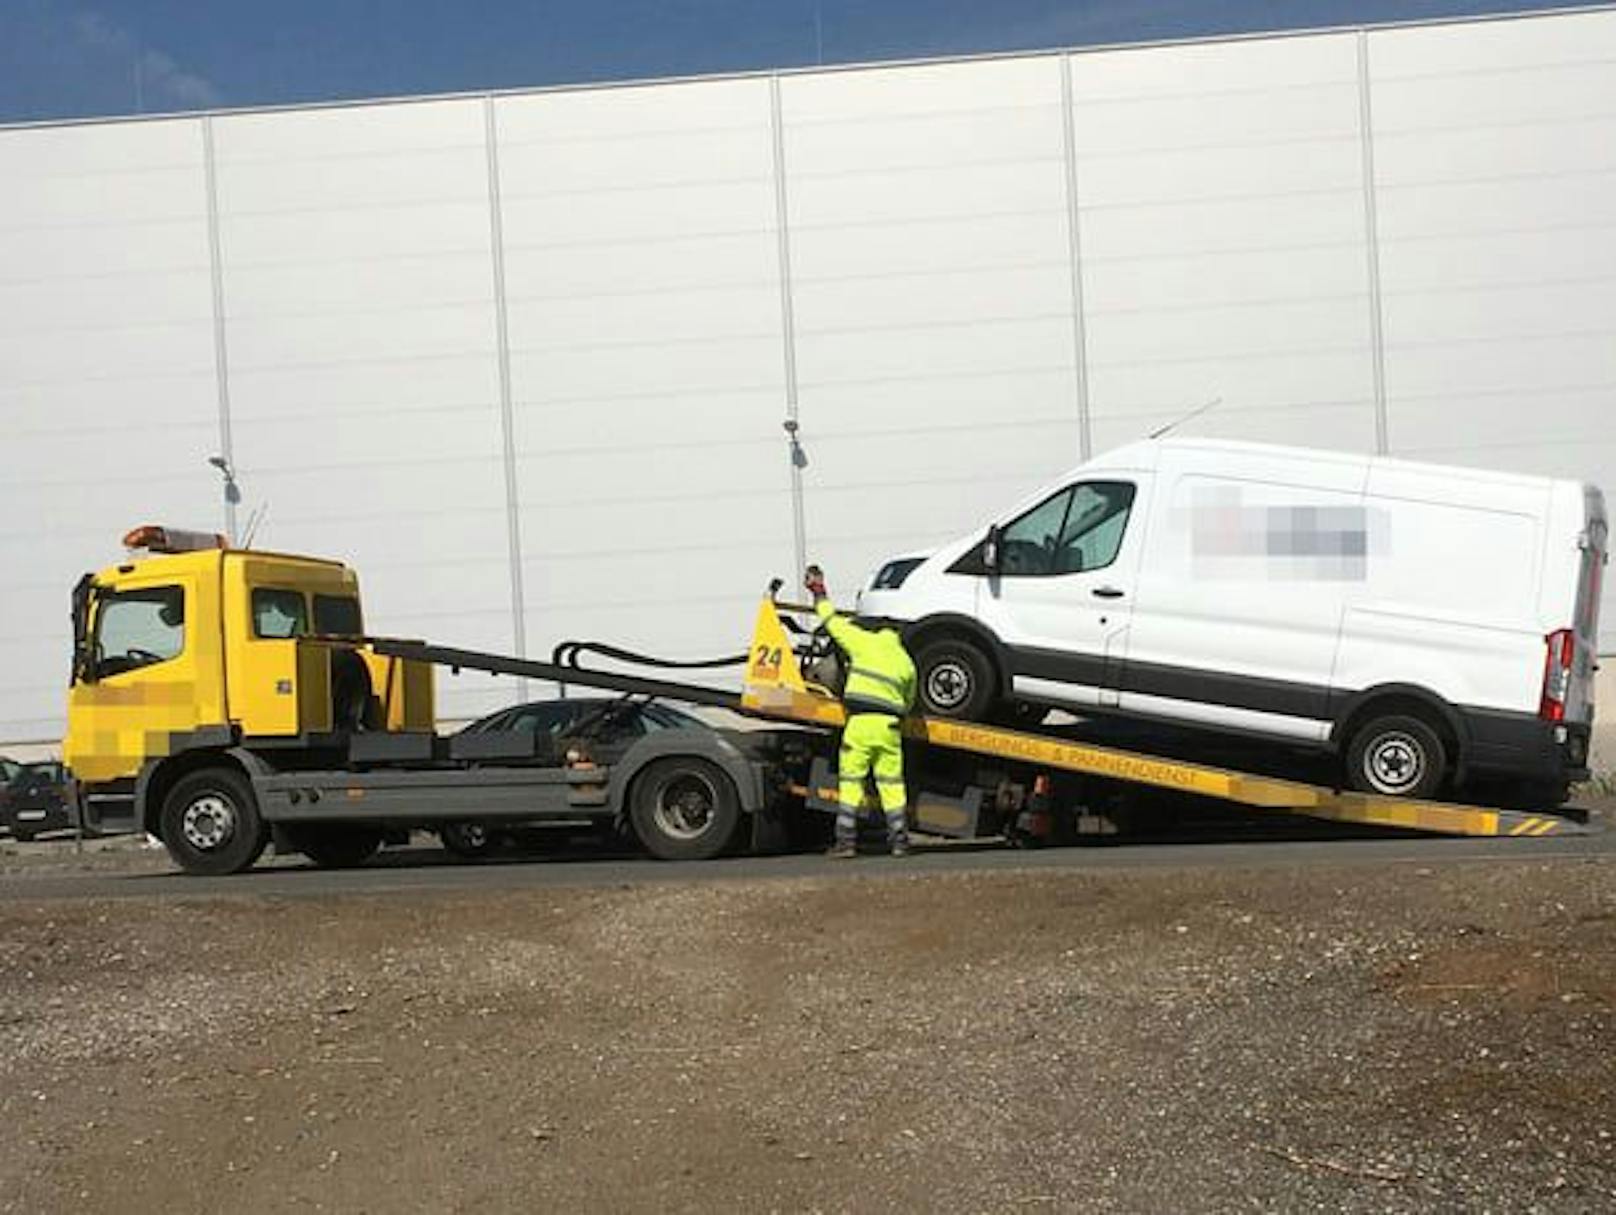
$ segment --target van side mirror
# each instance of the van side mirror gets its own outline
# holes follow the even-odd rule
[[[1000,527],[996,524],[990,527],[983,544],[982,555],[983,566],[991,574],[997,574],[1000,570],[1002,558],[1002,533]]]

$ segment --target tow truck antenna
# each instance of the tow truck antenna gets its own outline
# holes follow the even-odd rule
[[[1211,399],[1175,420],[1169,422],[1147,436],[1151,440],[1162,437],[1183,424],[1209,411],[1222,403],[1222,397],[1218,396]]]
[[[267,499],[254,509],[249,516],[240,547],[244,549],[250,549],[254,537],[258,528],[267,516],[270,503]]]

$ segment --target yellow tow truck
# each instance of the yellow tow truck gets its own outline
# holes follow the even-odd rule
[[[91,831],[150,831],[187,872],[222,875],[250,867],[270,842],[326,865],[360,864],[392,833],[454,824],[589,823],[631,833],[658,858],[707,859],[739,847],[773,849],[819,838],[835,805],[833,759],[841,711],[832,688],[805,676],[823,643],[795,619],[810,609],[778,602],[775,582],[759,607],[741,693],[581,664],[592,649],[618,661],[640,658],[609,646],[563,642],[549,663],[367,634],[356,573],[338,561],[229,547],[223,536],[147,526],[125,536],[126,560],[80,579],[73,593],[74,651],[64,758],[78,780],[80,821]],[[1548,835],[1583,831],[1574,817],[1381,797],[1046,734],[918,716],[905,722],[916,829],[944,836],[1002,836],[1024,842],[1070,837],[1086,824],[1104,830],[1103,806],[1164,794],[1353,823],[1469,835]],[[785,727],[762,731],[663,729],[613,749],[584,734],[558,741],[537,734],[435,734],[435,673],[438,669],[483,671],[726,709]]]

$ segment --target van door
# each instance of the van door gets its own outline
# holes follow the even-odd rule
[[[1046,703],[1092,706],[1116,705],[1123,639],[1129,622],[1140,543],[1135,518],[1142,514],[1149,478],[1133,474],[1097,477],[1067,486],[1000,528],[998,569],[980,580],[976,614],[1006,645],[1015,696]]]

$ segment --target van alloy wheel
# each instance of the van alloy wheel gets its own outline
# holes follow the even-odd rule
[[[958,720],[982,721],[987,719],[999,690],[997,674],[992,660],[977,644],[960,637],[943,637],[918,646],[914,658],[917,674],[920,711]]]
[[[956,661],[946,661],[934,667],[927,673],[926,688],[927,700],[935,707],[945,710],[956,709],[971,697],[971,676],[969,670],[962,664]]]
[[[1442,739],[1429,723],[1411,714],[1395,713],[1369,719],[1353,732],[1346,752],[1346,777],[1351,789],[1379,796],[1425,798],[1436,795],[1447,773],[1449,755]]]
[[[1392,795],[1399,795],[1418,784],[1423,773],[1424,756],[1417,743],[1406,734],[1392,733],[1378,737],[1365,752],[1366,777],[1379,791]]]

